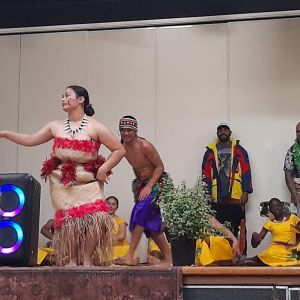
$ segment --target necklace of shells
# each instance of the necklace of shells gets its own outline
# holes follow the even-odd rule
[[[71,134],[70,135],[73,140],[76,136],[77,135],[86,128],[89,123],[89,120],[87,116],[85,114],[80,124],[77,128],[71,127],[69,118],[68,120],[67,118],[63,123],[64,130],[67,134]]]

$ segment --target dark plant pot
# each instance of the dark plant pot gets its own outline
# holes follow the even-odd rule
[[[191,239],[183,237],[179,237],[171,239],[171,244],[172,254],[173,266],[185,266],[194,265],[195,263],[195,257],[196,239]]]

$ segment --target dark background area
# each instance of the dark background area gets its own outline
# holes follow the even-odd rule
[[[300,10],[300,0],[0,0],[0,28],[9,28],[56,25],[79,24],[111,22],[179,18],[211,16],[252,13]]]

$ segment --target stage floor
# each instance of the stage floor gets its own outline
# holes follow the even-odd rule
[[[95,299],[118,300],[136,299],[140,300],[149,299],[167,300],[180,299],[192,299],[183,296],[183,291],[186,286],[223,285],[258,286],[262,285],[277,286],[289,286],[293,287],[300,286],[300,267],[181,267],[165,268],[145,266],[130,267],[121,266],[95,267],[91,268],[79,267],[74,268],[60,267],[36,267],[28,268],[0,267],[0,300],[22,299],[47,299],[82,299],[91,300]]]

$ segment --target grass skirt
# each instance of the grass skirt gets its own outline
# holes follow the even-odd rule
[[[63,223],[60,228],[56,229],[53,238],[53,244],[55,251],[56,259],[56,265],[62,266],[68,263],[70,259],[76,260],[80,263],[83,259],[85,246],[88,239],[92,237],[97,238],[97,244],[93,260],[94,264],[98,265],[112,260],[113,254],[113,243],[112,234],[115,223],[114,219],[106,212],[99,211],[80,217],[74,217],[66,216]],[[76,257],[72,257],[72,251],[71,251],[73,244],[78,249]]]

